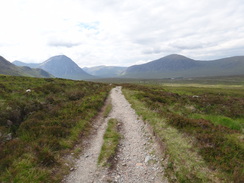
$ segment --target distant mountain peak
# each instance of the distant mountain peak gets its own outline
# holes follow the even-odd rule
[[[50,59],[55,59],[53,58],[62,59],[70,59],[68,56],[64,55],[57,55],[49,58]]]
[[[165,56],[166,57],[185,57],[185,56],[178,54],[172,54]]]
[[[73,79],[90,79],[94,78],[94,77],[84,71],[70,58],[65,55],[56,55],[58,56],[54,56],[45,61],[41,64],[40,64],[39,68],[41,68],[49,72],[55,76],[60,78]]]
[[[77,64],[73,61],[71,61],[73,60],[65,55],[58,55],[56,56],[51,57],[41,64],[42,65],[49,62],[53,62],[54,64],[54,62],[57,63],[55,62],[60,63],[63,62],[61,63],[66,63],[70,62],[71,64],[71,62]]]
[[[184,58],[185,60],[185,58],[190,59],[187,57],[182,55],[176,54],[172,54],[164,57],[162,58],[167,58],[180,59]]]
[[[52,74],[53,76],[61,78],[70,79],[80,80],[85,79],[94,79],[95,77],[87,73],[80,68],[72,59],[65,55],[57,55],[51,57],[45,61],[41,63],[35,64],[37,63],[26,63],[18,61],[14,61],[13,63],[18,66],[27,66],[33,68],[39,68],[44,70]]]

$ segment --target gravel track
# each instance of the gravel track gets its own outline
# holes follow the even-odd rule
[[[102,124],[98,129],[96,134],[93,135],[90,140],[90,146],[86,149],[77,162],[75,170],[65,179],[67,183],[90,183],[108,182],[131,183],[168,183],[167,179],[164,175],[164,169],[161,164],[160,161],[159,151],[157,146],[149,132],[147,127],[144,123],[135,113],[121,91],[121,87],[117,87],[112,90],[110,95],[113,108],[107,119]],[[116,164],[112,170],[108,170],[97,167],[97,160],[103,142],[102,138],[106,128],[107,122],[109,118],[115,118],[122,124],[121,131],[123,137],[120,143],[116,157],[114,157]]]

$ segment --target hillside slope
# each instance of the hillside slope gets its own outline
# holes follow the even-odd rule
[[[39,69],[34,69],[29,67],[23,66],[25,67],[19,67],[11,63],[4,58],[0,56],[0,74],[8,75],[19,76],[26,76],[33,77],[46,78],[53,77],[52,75],[47,72],[43,70],[38,68]]]
[[[123,73],[123,77],[132,78],[159,78],[182,77],[196,77],[217,76],[241,75],[243,75],[244,71],[244,56],[239,56],[210,61],[199,61],[195,60],[179,55],[173,54],[145,64],[139,65],[135,65],[130,67]]]

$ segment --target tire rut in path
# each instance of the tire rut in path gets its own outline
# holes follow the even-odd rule
[[[131,107],[129,103],[122,94],[121,87],[117,87],[112,90],[110,95],[113,108],[105,122],[98,130],[98,133],[90,141],[91,145],[90,148],[86,149],[84,153],[77,162],[77,169],[69,175],[66,181],[67,183],[80,182],[88,183],[91,182],[97,183],[102,182],[137,183],[161,183],[168,182],[166,177],[164,177],[164,170],[161,164],[159,152],[156,143],[154,143],[152,136],[149,134],[147,126],[139,118]],[[113,170],[102,170],[101,168],[97,168],[97,160],[102,144],[102,140],[108,118],[115,118],[122,124],[122,128],[121,132],[123,136],[119,146],[117,154],[115,158],[117,162]]]

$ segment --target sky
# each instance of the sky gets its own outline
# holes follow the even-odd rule
[[[210,60],[239,55],[244,55],[244,0],[127,0],[0,0],[0,55],[11,61],[18,60],[29,63],[40,63],[55,55],[65,55],[69,57],[81,67],[88,67],[100,65],[115,66],[127,66],[144,63],[150,61],[172,54],[180,54],[196,60]]]

